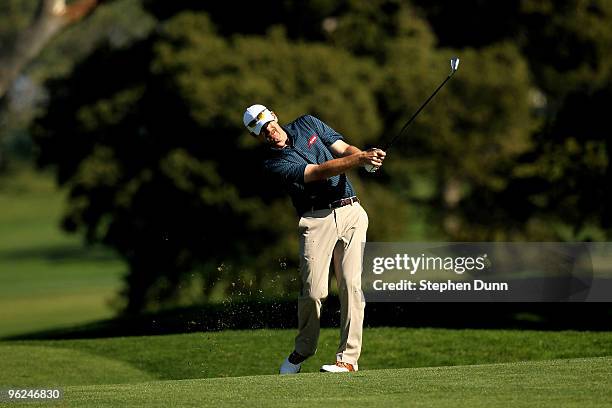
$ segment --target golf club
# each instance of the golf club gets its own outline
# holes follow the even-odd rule
[[[383,151],[387,152],[390,148],[403,133],[423,109],[433,98],[438,92],[442,88],[458,69],[459,61],[459,57],[453,57],[450,61],[451,70],[447,77],[444,80],[427,99],[412,116],[405,124],[397,135],[388,142],[382,149]],[[365,167],[368,172],[374,172],[378,169],[376,167],[369,165]]]

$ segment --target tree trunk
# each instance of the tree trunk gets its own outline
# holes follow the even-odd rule
[[[67,6],[64,0],[42,0],[31,25],[19,34],[13,46],[0,51],[0,98],[4,97],[12,84],[24,69],[42,50],[49,41],[66,26],[80,20],[89,14],[100,4],[102,0],[79,0]]]

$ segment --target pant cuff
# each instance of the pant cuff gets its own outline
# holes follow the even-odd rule
[[[337,353],[336,356],[336,360],[342,362],[354,365],[358,363],[356,359],[348,357],[343,355],[343,353]]]

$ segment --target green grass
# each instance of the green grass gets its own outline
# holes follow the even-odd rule
[[[138,370],[130,364],[123,361],[109,358],[72,349],[59,349],[55,347],[24,345],[8,345],[1,347],[1,353],[4,359],[2,370],[6,372],[3,384],[25,386],[40,386],[44,384],[51,386],[61,386],[67,384],[79,384],[85,381],[90,384],[101,384],[135,382],[156,379],[151,374]]]
[[[0,342],[0,361],[11,370],[0,370],[0,384],[17,386],[101,384],[105,381],[99,372],[118,366],[130,367],[135,374],[118,377],[111,382],[141,382],[143,374],[159,380],[171,380],[275,374],[282,360],[292,349],[294,330],[244,330],[171,335],[80,340],[8,341]],[[359,366],[364,370],[390,368],[423,367],[499,363],[567,358],[612,356],[612,332],[543,332],[539,331],[370,328],[364,331],[364,347]],[[324,329],[321,334],[318,353],[304,364],[303,372],[317,372],[320,366],[333,360],[338,340],[338,330]],[[97,359],[99,370],[85,371],[74,377],[73,367],[82,366],[83,356]],[[57,349],[63,363],[48,360]],[[27,366],[19,364],[25,360],[29,362]],[[51,372],[47,367],[56,367]],[[15,383],[16,374],[20,380]]]
[[[114,312],[108,304],[121,284],[120,278],[125,266],[110,251],[100,248],[84,248],[79,236],[62,233],[59,226],[64,199],[64,193],[56,188],[51,175],[38,173],[26,166],[20,166],[15,172],[0,178],[0,337],[37,330],[41,330],[82,323],[113,316]]]
[[[0,341],[0,387],[64,387],[66,394],[61,406],[287,406],[319,405],[348,406],[450,406],[455,407],[504,406],[612,406],[612,332],[417,329],[399,328],[369,328],[364,331],[364,344],[359,373],[344,375],[317,374],[319,365],[333,361],[338,340],[338,329],[322,329],[318,353],[306,362],[299,376],[276,376],[279,364],[292,348],[295,330],[257,330],[206,332],[173,335],[72,340],[38,340]],[[55,188],[51,177],[23,168],[9,178],[0,178],[0,337],[38,330],[51,329],[111,317],[113,312],[108,303],[120,285],[120,275],[125,266],[108,251],[100,248],[82,248],[79,237],[62,234],[58,227],[64,195]]]
[[[180,406],[184,407],[219,406],[291,407],[306,406],[373,407],[403,406],[420,407],[482,407],[501,406],[524,407],[603,407],[612,405],[612,358],[575,359],[466,366],[371,370],[347,374],[310,373],[293,376],[255,376],[177,381],[160,381],[131,384],[72,386],[66,387],[64,401],[72,407],[108,406],[137,407],[159,407]]]

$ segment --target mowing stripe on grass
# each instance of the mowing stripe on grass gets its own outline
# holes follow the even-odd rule
[[[3,374],[0,379],[0,388],[12,387],[21,388],[63,386],[82,383],[96,384],[139,382],[157,379],[152,375],[137,369],[127,363],[91,354],[81,351],[60,349],[49,347],[10,345],[0,346],[0,358]]]

